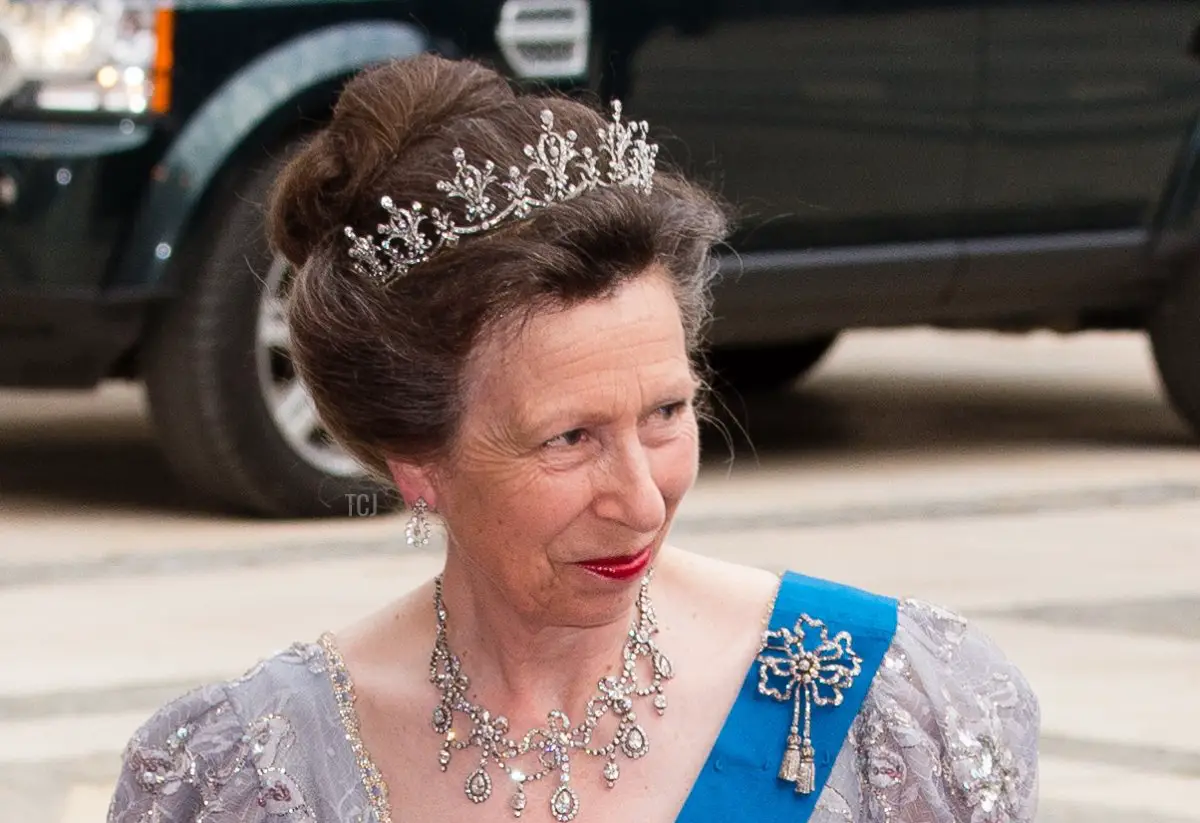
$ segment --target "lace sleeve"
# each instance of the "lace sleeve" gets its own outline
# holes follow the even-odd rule
[[[951,611],[911,599],[901,604],[896,635],[855,726],[843,767],[845,794],[835,791],[838,816],[856,820],[946,823],[1031,823],[1036,812],[1039,709],[1036,697],[1019,671],[986,636]],[[847,806],[858,806],[860,814],[846,815]]]
[[[125,749],[122,767],[110,805],[108,823],[191,823],[195,821],[244,821],[248,823],[261,819],[264,808],[258,801],[259,782],[251,771],[242,767],[254,750],[253,741],[236,713],[223,686],[213,685],[180,697],[158,710],[134,735]]]

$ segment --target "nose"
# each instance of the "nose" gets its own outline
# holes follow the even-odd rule
[[[603,474],[597,481],[596,511],[598,515],[606,519],[618,522],[630,529],[644,535],[655,533],[662,528],[666,517],[666,502],[654,474],[652,461],[644,446],[636,438],[630,443],[623,444],[612,452],[599,471]]]

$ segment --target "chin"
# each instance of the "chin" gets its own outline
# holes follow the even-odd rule
[[[585,571],[570,575],[575,579],[555,596],[557,601],[551,608],[553,615],[552,622],[562,625],[583,628],[597,627],[627,620],[637,600],[640,578],[628,581],[617,581],[600,578]]]

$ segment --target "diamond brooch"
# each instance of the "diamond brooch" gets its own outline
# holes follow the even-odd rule
[[[815,789],[815,753],[811,737],[811,715],[813,706],[840,706],[843,700],[843,690],[850,688],[861,671],[862,659],[853,651],[851,635],[843,630],[830,639],[826,624],[802,613],[791,630],[786,627],[764,633],[757,659],[759,666],[758,693],[783,702],[791,701],[793,705],[792,719],[778,778],[793,784],[796,794],[811,794]]]

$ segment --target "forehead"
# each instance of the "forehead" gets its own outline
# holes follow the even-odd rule
[[[629,399],[631,394],[684,390],[692,378],[684,329],[672,288],[665,275],[652,270],[620,287],[612,296],[569,307],[535,313],[517,329],[499,331],[481,343],[468,374],[469,402],[486,404],[491,412],[512,414],[526,420],[539,418],[574,404]]]

